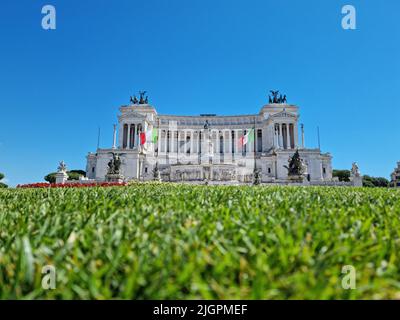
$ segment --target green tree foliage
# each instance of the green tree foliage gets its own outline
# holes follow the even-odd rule
[[[339,179],[339,181],[348,182],[350,181],[350,170],[333,170],[332,176],[334,177],[338,177]]]
[[[7,188],[8,186],[4,183],[1,182],[1,180],[3,180],[5,176],[3,173],[0,173],[0,188]]]
[[[55,183],[56,179],[55,177],[56,173],[54,172],[52,173],[51,173],[45,176],[44,179],[46,181],[50,183]]]
[[[67,171],[68,176],[68,180],[79,180],[79,176],[86,176],[86,172],[82,170],[69,170],[71,171]],[[54,173],[50,173],[44,177],[44,180],[50,183],[55,183],[56,179],[56,172],[52,172]]]
[[[366,175],[364,175],[363,178],[363,186],[366,187],[389,187],[390,183],[386,178],[380,177],[373,177]]]

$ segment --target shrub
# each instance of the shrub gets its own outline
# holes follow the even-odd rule
[[[338,177],[339,179],[339,181],[348,182],[350,181],[350,170],[333,170],[332,175],[334,177]]]
[[[68,176],[68,180],[79,180],[79,177],[82,176],[86,177],[86,172],[82,170],[69,170],[71,171],[67,171]],[[44,180],[50,183],[55,183],[56,181],[56,172],[51,172],[53,173],[50,173],[44,177]]]
[[[0,188],[8,188],[8,185],[4,184],[6,183],[1,182],[1,180],[3,180],[5,176],[3,173],[0,173],[0,184]]]
[[[388,187],[390,186],[390,182],[385,178],[381,177],[373,177],[366,175],[364,175],[363,178],[363,186],[366,187]]]

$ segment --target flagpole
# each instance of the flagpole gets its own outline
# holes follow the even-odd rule
[[[98,133],[97,144],[97,149],[99,149],[100,143],[100,136],[101,130],[99,125],[98,129]]]

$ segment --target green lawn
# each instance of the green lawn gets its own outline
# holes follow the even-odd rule
[[[0,190],[0,298],[101,299],[111,298],[134,299],[187,299],[192,298],[213,299],[297,299],[400,298],[400,191],[383,189],[310,187],[260,187],[196,186],[161,184],[139,184],[127,187],[64,189],[20,189]],[[343,265],[353,265],[357,272],[357,290],[344,290],[341,285],[342,275],[341,270]],[[56,290],[45,290],[41,288],[42,268],[46,265],[54,265],[57,273]]]

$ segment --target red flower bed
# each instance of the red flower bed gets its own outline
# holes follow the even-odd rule
[[[61,184],[51,183],[53,184],[47,183],[35,183],[31,184],[17,185],[17,188],[72,188],[93,187],[104,187],[121,186],[125,186],[128,184],[126,183],[117,183],[105,182],[101,182],[99,183],[69,183]]]

